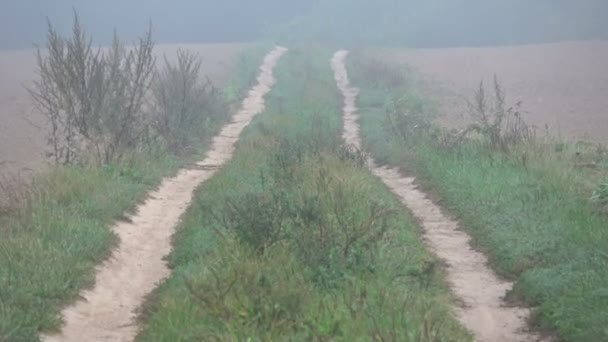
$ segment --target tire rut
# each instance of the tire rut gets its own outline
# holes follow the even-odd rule
[[[473,335],[476,341],[499,342],[544,341],[541,337],[529,331],[527,323],[531,311],[525,308],[508,306],[503,297],[512,289],[513,283],[501,280],[489,266],[486,255],[471,248],[471,237],[459,228],[458,223],[443,214],[441,208],[432,202],[425,193],[418,189],[415,183],[415,178],[402,176],[398,169],[378,166],[373,159],[368,158],[368,166],[372,173],[381,179],[385,184],[418,219],[423,229],[423,240],[430,250],[446,264],[447,278],[452,292],[463,304],[454,308],[460,321]],[[356,103],[359,89],[351,87],[345,63],[349,51],[338,51],[331,60],[332,67],[338,87],[344,97],[343,119],[344,123],[343,137],[346,143],[361,149],[362,144],[360,138]]]
[[[169,276],[170,272],[164,259],[171,251],[171,238],[180,219],[192,200],[194,190],[201,184],[215,174],[219,168],[231,158],[240,134],[256,115],[265,109],[265,97],[275,83],[273,72],[274,68],[287,49],[282,47],[277,47],[266,56],[260,70],[257,85],[250,91],[241,108],[215,139],[205,159],[193,166],[182,169],[174,177],[165,179],[157,190],[150,193],[147,200],[137,208],[136,213],[123,222],[116,223],[112,229],[118,235],[120,242],[110,257],[97,268],[95,287],[81,293],[81,300],[63,310],[64,326],[60,334],[41,336],[44,341],[71,341],[75,342],[88,341],[133,341],[138,331],[136,311],[144,301],[146,296],[163,280]]]

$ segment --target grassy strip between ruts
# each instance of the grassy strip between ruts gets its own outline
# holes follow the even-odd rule
[[[336,88],[329,65],[330,52],[318,47],[295,48],[283,58],[276,70],[278,81],[267,100],[267,109],[243,133],[233,160],[217,175],[201,187],[174,240],[174,251],[170,259],[174,274],[150,299],[144,314],[144,328],[139,337],[140,341],[250,340],[255,341],[293,340],[324,340],[366,341],[370,340],[433,341],[470,340],[469,336],[454,319],[448,308],[450,300],[435,260],[427,253],[419,238],[416,226],[391,193],[366,168],[360,155],[341,145],[341,97]]]
[[[502,274],[517,281],[512,298],[537,307],[535,318],[537,324],[556,332],[563,339],[569,341],[608,341],[608,222],[608,218],[589,199],[590,193],[588,183],[606,174],[605,170],[586,171],[573,166],[575,159],[567,155],[573,147],[562,144],[534,143],[517,147],[510,153],[495,152],[473,141],[441,146],[437,127],[424,130],[421,116],[433,111],[428,102],[416,95],[416,83],[407,79],[413,74],[386,66],[370,65],[374,60],[362,53],[350,63],[349,69],[355,85],[361,88],[359,103],[361,115],[361,131],[365,146],[379,161],[404,168],[416,174],[425,187],[436,193],[444,206],[459,217],[480,248],[487,253],[495,267]],[[395,100],[399,101],[402,128],[387,124],[395,108]]]
[[[147,192],[157,186],[162,177],[170,175],[180,167],[200,157],[212,137],[226,121],[227,116],[207,123],[206,135],[192,153],[182,158],[174,157],[160,148],[155,152],[133,152],[120,165],[108,165],[100,168],[51,166],[49,170],[36,177],[25,196],[24,205],[17,211],[0,214],[0,341],[38,341],[38,331],[58,329],[61,323],[59,312],[62,306],[75,299],[82,288],[92,285],[94,278],[94,266],[107,256],[116,241],[110,227],[113,221],[122,217],[124,213],[135,208]],[[239,75],[231,85],[231,97],[247,89],[257,74],[257,68],[264,52],[260,49],[252,49],[240,63]]]

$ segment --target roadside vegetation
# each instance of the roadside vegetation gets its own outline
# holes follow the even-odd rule
[[[355,149],[343,145],[341,139],[341,98],[329,67],[331,52],[314,47],[292,49],[276,69],[278,81],[268,98],[266,109],[243,133],[233,158],[217,175],[201,186],[174,239],[174,250],[169,260],[174,273],[151,297],[142,314],[143,328],[138,341],[247,340],[264,341],[281,340],[355,341],[360,340],[428,341],[469,340],[469,336],[455,320],[448,308],[452,299],[448,296],[438,263],[425,249],[419,238],[416,225],[394,196],[366,168],[363,155]]]
[[[502,275],[516,281],[516,287],[509,297],[513,303],[522,302],[535,307],[534,323],[541,329],[547,329],[566,341],[602,341],[608,339],[608,235],[607,197],[608,156],[605,147],[557,141],[544,135],[526,124],[519,104],[510,104],[497,79],[490,87],[482,84],[468,104],[473,124],[461,131],[448,131],[433,124],[436,113],[432,101],[417,94],[414,72],[386,65],[371,54],[359,53],[349,66],[354,85],[361,88],[359,101],[361,132],[365,147],[379,162],[400,167],[407,173],[414,173],[422,185],[435,195],[444,207],[457,216],[474,239],[476,246],[487,254],[496,270]]]
[[[116,240],[110,229],[113,222],[124,218],[164,176],[169,176],[181,166],[201,157],[211,138],[228,119],[232,103],[255,78],[262,51],[254,51],[241,61],[238,78],[231,82],[230,98],[205,79],[199,56],[187,51],[180,51],[176,62],[167,62],[157,67],[153,52],[154,46],[150,30],[130,48],[123,45],[116,37],[111,47],[97,50],[76,17],[72,37],[61,37],[49,23],[48,49],[38,53],[38,81],[30,90],[49,124],[49,166],[28,185],[21,185],[12,180],[1,180],[0,194],[5,200],[0,208],[0,341],[37,341],[39,331],[53,331],[60,327],[60,308],[77,298],[79,291],[93,283],[95,266],[108,255]]]

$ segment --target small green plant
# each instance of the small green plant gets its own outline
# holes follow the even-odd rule
[[[322,167],[309,181],[311,185],[308,189],[302,189],[292,206],[293,228],[293,239],[296,251],[302,263],[306,265],[311,279],[318,285],[325,288],[339,287],[346,274],[360,272],[373,272],[377,248],[383,239],[393,217],[393,212],[383,204],[375,201],[362,201],[368,189],[364,186],[357,187],[353,184],[342,181],[339,176]]]
[[[591,198],[593,202],[598,203],[604,210],[608,210],[608,181],[605,181],[598,185],[596,190],[593,193]]]
[[[259,193],[248,193],[234,199],[227,199],[220,218],[225,228],[229,229],[238,237],[241,242],[246,244],[259,253],[262,254],[270,247],[285,238],[285,234],[283,229],[286,224],[289,217],[289,204],[284,197],[284,193],[276,191],[266,191]]]

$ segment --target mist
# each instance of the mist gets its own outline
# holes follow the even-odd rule
[[[596,39],[604,39],[608,37],[608,2],[599,0],[570,1],[566,0],[433,0],[429,1],[411,0],[381,0],[377,1],[355,0],[320,0],[311,13],[295,20],[284,31],[284,37],[300,39],[308,39],[330,43],[369,45],[387,45],[413,47],[436,47],[502,45]]]
[[[94,38],[96,43],[105,44],[110,42],[115,28],[122,39],[133,40],[145,31],[150,22],[153,26],[155,41],[162,43],[202,43],[225,42],[247,42],[261,38],[272,27],[283,24],[297,14],[309,11],[314,1],[308,0],[283,1],[279,0],[245,1],[238,0],[214,1],[183,0],[172,2],[159,0],[133,1],[111,0],[106,1],[66,0],[47,1],[43,0],[10,0],[0,2],[0,48],[26,48],[43,43],[46,31],[46,18],[50,19],[59,32],[65,33],[69,31],[72,24],[73,10],[77,11],[86,29]]]
[[[332,44],[359,45],[388,45],[412,47],[440,47],[519,44],[608,38],[608,2],[600,0],[540,0],[536,1],[516,0],[378,0],[296,0],[290,1],[272,0],[250,1],[184,0],[172,2],[158,0],[136,1],[32,0],[0,2],[0,48],[26,48],[43,43],[48,17],[61,33],[70,29],[74,9],[78,12],[87,29],[99,44],[108,44],[115,28],[123,39],[132,40],[144,31],[149,23],[153,24],[155,40],[160,43],[246,42],[268,38],[285,41],[313,41]]]
[[[83,341],[317,340],[322,341],[608,341],[608,0],[0,0],[0,341],[78,342]]]

